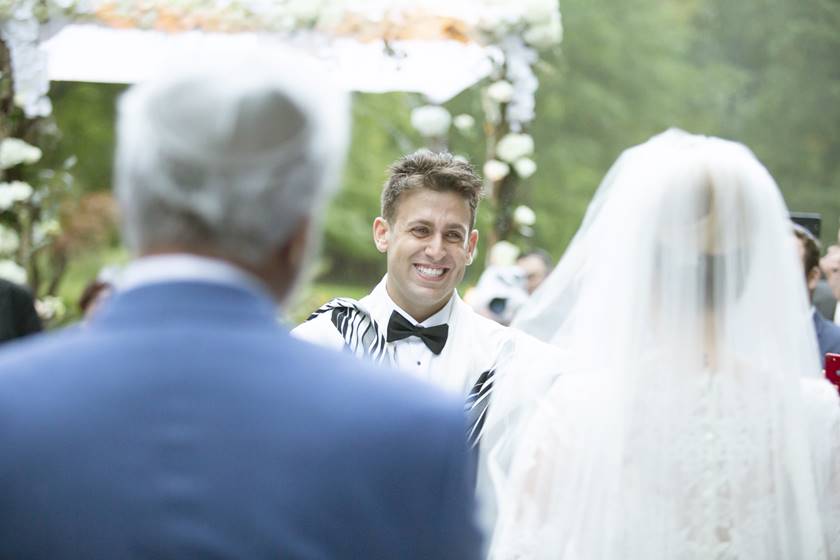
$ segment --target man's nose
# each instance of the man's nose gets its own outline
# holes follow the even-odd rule
[[[427,244],[425,252],[429,258],[437,261],[442,259],[446,255],[445,246],[442,237],[437,235],[433,235]]]

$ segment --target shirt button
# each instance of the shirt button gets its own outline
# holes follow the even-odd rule
[[[422,362],[418,361],[415,363],[419,366],[422,364],[420,363]]]

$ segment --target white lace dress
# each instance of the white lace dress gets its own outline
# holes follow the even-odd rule
[[[840,401],[834,388],[822,380],[803,380],[799,434],[791,434],[759,421],[775,402],[742,397],[723,376],[708,376],[675,399],[673,391],[658,391],[654,386],[636,398],[619,396],[598,378],[571,375],[559,379],[526,426],[513,459],[509,477],[499,486],[500,515],[489,553],[492,559],[639,560],[672,559],[840,560]],[[778,409],[766,417],[779,418]]]

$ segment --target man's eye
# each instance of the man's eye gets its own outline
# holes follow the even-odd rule
[[[448,234],[447,232],[447,237],[449,240],[456,241],[460,241],[464,238],[463,237],[460,232],[449,232]]]
[[[411,230],[415,235],[421,236],[428,235],[429,231],[428,228],[422,227],[416,227]]]

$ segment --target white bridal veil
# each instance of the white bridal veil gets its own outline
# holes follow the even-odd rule
[[[561,348],[569,357],[557,366],[562,375],[522,426],[509,426],[508,436],[492,450],[500,512],[491,552],[492,558],[640,559],[828,559],[829,542],[840,530],[831,527],[824,492],[840,478],[838,465],[826,467],[831,444],[827,436],[837,412],[836,393],[817,379],[801,384],[802,377],[818,377],[820,368],[803,275],[785,205],[772,177],[745,145],[671,130],[625,152],[607,174],[563,259],[513,324]],[[496,398],[523,393],[500,386]]]

